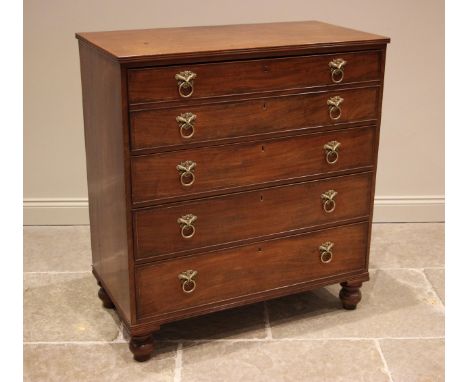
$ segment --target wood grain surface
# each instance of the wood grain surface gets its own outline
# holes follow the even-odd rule
[[[131,140],[133,153],[157,151],[161,149],[165,151],[189,147],[194,144],[203,145],[215,144],[219,142],[225,142],[232,138],[251,138],[260,135],[267,136],[273,133],[290,133],[312,130],[316,130],[320,127],[346,127],[348,123],[368,123],[377,119],[380,87],[374,86],[334,90],[302,94],[284,95],[265,98],[259,98],[228,102],[208,103],[191,102],[187,105],[169,108],[141,111],[134,111],[130,113],[131,125]],[[182,137],[176,118],[185,113],[191,113],[195,115],[193,136],[187,139]],[[327,100],[335,96],[339,96],[343,98],[341,117],[337,120],[331,120]]]
[[[86,45],[80,44],[80,59],[83,96],[83,109],[85,133],[86,159],[93,269],[99,276],[99,280],[127,323],[131,322],[132,306],[129,274],[133,271],[129,266],[128,240],[133,238],[127,236],[127,195],[125,185],[126,181],[124,139],[125,126],[122,115],[121,70],[118,64],[107,59],[101,55],[96,55],[93,50]]]
[[[331,175],[336,172],[372,166],[374,150],[375,128],[371,126],[285,138],[203,148],[151,155],[132,157],[132,187],[133,201],[135,205],[186,199],[231,192],[241,187],[257,188],[275,183],[297,181],[306,177]],[[183,186],[181,182],[181,173],[176,169],[177,164],[191,161],[197,164],[193,172],[195,179],[191,186]],[[334,164],[327,163],[324,145],[332,141],[337,141],[341,144],[338,150],[338,161]],[[182,180],[187,183],[193,179],[189,173]]]
[[[333,59],[341,58],[347,61],[344,70],[344,76],[341,84],[378,80],[380,70],[380,57],[378,51],[324,55],[316,55],[258,60],[252,60],[187,65],[140,69],[130,69],[128,73],[128,82],[129,100],[131,104],[135,104],[151,102],[179,100],[185,102],[197,99],[280,90],[297,89],[307,89],[327,85],[334,85],[329,64]],[[194,89],[192,95],[186,99],[180,96],[175,75],[184,71],[190,71],[196,74],[193,84]]]
[[[93,270],[100,287],[99,295],[107,308],[114,306],[131,336],[130,347],[137,360],[143,361],[151,356],[153,349],[151,333],[165,323],[336,283],[342,283],[341,299],[345,308],[353,310],[360,299],[359,285],[368,279],[368,261],[378,148],[387,38],[315,21],[77,33],[80,48]],[[179,95],[176,74],[186,69],[196,73],[192,95],[185,99]],[[182,187],[176,166],[185,161],[196,161],[195,182],[190,187]],[[181,137],[177,117],[184,113],[196,114],[194,135],[188,139]],[[196,290],[191,294],[182,293],[179,273],[191,269],[198,270]],[[196,215],[194,237],[183,239],[178,219],[188,214]],[[324,144],[334,140],[341,142],[338,163],[331,165],[326,162]],[[333,83],[329,63],[338,58],[346,60],[343,82]],[[321,263],[319,245],[326,241],[334,241],[333,260],[328,264]],[[343,97],[340,119],[331,120],[327,101],[334,96]],[[322,194],[335,189],[336,210],[329,213],[324,212]]]
[[[294,22],[212,26],[111,31],[103,32],[87,32],[77,33],[76,37],[94,46],[114,58],[123,62],[134,61],[147,61],[155,58],[185,56],[198,56],[205,52],[210,52],[212,56],[217,52],[227,52],[231,54],[241,51],[257,51],[263,53],[280,49],[286,51],[298,46],[312,48],[331,45],[335,47],[345,45],[349,47],[354,45],[376,43],[384,44],[389,42],[389,38],[373,34],[316,21],[300,21]]]
[[[332,178],[322,180],[269,188],[253,191],[215,197],[172,205],[134,211],[135,258],[171,256],[200,251],[207,248],[272,235],[285,234],[289,232],[309,228],[323,224],[337,223],[342,220],[368,216],[370,211],[371,172]],[[195,223],[196,233],[190,240],[181,237],[181,228],[177,222],[178,218],[188,214],[195,214],[198,218]],[[331,213],[324,213],[321,195],[329,190],[334,190],[338,192],[336,199],[336,209]]]
[[[140,296],[137,308],[137,316],[155,315],[188,308],[277,288],[361,269],[364,267],[367,241],[367,222],[305,234],[208,254],[162,262],[155,265],[137,267],[136,272],[137,292]],[[191,294],[183,293],[178,275],[187,270],[194,270],[198,272],[194,279],[196,283],[195,289]],[[327,264],[321,263],[319,246],[328,241],[334,242],[331,262]]]

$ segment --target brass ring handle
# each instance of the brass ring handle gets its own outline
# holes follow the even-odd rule
[[[343,81],[344,77],[344,66],[345,66],[347,62],[341,58],[337,58],[329,62],[329,67],[331,71],[331,78],[334,83],[339,83]]]
[[[319,247],[320,255],[320,259],[322,263],[327,264],[331,262],[333,258],[333,254],[332,249],[335,243],[331,242],[324,242],[326,243],[322,243]]]
[[[332,120],[336,120],[340,119],[341,115],[341,109],[342,108],[333,106],[334,107],[331,107],[329,111],[329,115]]]
[[[194,184],[195,180],[195,173],[194,175],[195,168],[197,164],[194,162],[189,160],[189,161],[182,162],[178,165],[176,167],[180,174],[180,182],[184,187],[188,187]]]
[[[196,231],[195,227],[192,225],[183,225],[181,229],[181,234],[184,239],[189,239],[193,237]]]
[[[334,164],[338,161],[339,157],[339,155],[337,151],[328,151],[326,155],[326,160],[328,164]]]
[[[197,284],[195,284],[197,283],[193,280],[189,281],[184,281],[182,284],[182,288],[183,292],[188,294],[192,293],[195,289]],[[190,289],[189,287],[188,289],[187,285],[191,285]]]
[[[339,96],[336,96],[332,97],[327,100],[327,104],[329,108],[329,115],[332,120],[336,120],[340,119],[341,115],[341,104],[343,103],[344,99]]]
[[[180,180],[181,184],[185,187],[188,187],[192,185],[195,181],[195,176],[193,172],[187,171],[189,172],[185,172],[180,175]],[[183,180],[186,179],[188,180]]]
[[[185,139],[188,139],[194,136],[195,130],[194,122],[195,122],[197,115],[190,112],[187,113],[184,113],[176,117],[176,121],[179,125],[179,129],[181,137]]]
[[[334,164],[338,161],[339,157],[338,149],[341,145],[341,143],[337,141],[331,141],[327,143],[323,146],[323,147],[326,152],[326,160],[328,164]]]
[[[184,127],[180,127],[180,134],[182,138],[186,139],[190,139],[194,135],[195,131],[195,129],[193,125],[191,125],[187,128]],[[189,132],[186,136],[184,132],[185,131],[189,131]]]
[[[325,200],[323,204],[323,208],[326,213],[330,213],[334,211],[336,206],[336,202],[333,200]]]
[[[195,234],[196,230],[194,225],[192,224],[197,220],[197,216],[196,216],[192,214],[187,214],[177,219],[177,223],[181,226],[181,235],[184,239],[188,239],[192,238]]]
[[[333,82],[336,83],[341,83],[344,78],[344,73],[343,69],[333,69],[332,72],[331,77]]]
[[[326,213],[330,213],[334,211],[336,206],[336,203],[334,199],[338,193],[334,190],[328,190],[328,191],[322,194],[321,196],[323,209]]]
[[[197,276],[198,272],[195,270],[188,270],[179,274],[178,277],[181,282],[182,286],[182,289],[184,293],[189,294],[193,292],[196,288],[197,285],[195,280],[193,278]]]
[[[197,77],[196,73],[189,71],[184,71],[175,75],[175,79],[176,79],[178,83],[178,87],[179,95],[184,98],[189,98],[187,97],[193,96],[192,95],[194,91],[194,85],[193,80]]]

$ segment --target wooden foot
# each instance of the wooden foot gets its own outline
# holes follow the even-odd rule
[[[339,296],[342,302],[343,308],[348,310],[352,310],[356,309],[357,304],[360,302],[362,297],[360,289],[362,285],[362,282],[341,282],[342,289],[340,291]]]
[[[129,348],[132,353],[135,360],[139,362],[143,362],[150,359],[155,347],[153,338],[151,334],[145,336],[131,337],[129,344]]]
[[[98,297],[101,299],[103,307],[110,309],[114,308],[114,305],[107,293],[101,285],[99,283],[100,287],[100,288],[98,292]]]

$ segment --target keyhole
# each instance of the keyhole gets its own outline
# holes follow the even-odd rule
[[[259,246],[258,251],[261,252],[262,250],[261,246],[260,248]]]
[[[260,201],[263,201],[263,195],[260,195]]]
[[[265,150],[265,148],[263,144],[261,147],[262,152],[266,151]]]
[[[263,108],[265,111],[267,107],[266,106],[266,102],[264,102],[263,104]]]

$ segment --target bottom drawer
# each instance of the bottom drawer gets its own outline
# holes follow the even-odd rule
[[[298,235],[200,255],[160,262],[156,264],[136,267],[137,302],[137,314],[139,318],[164,314],[239,297],[353,271],[364,270],[366,262],[368,229],[368,223],[365,222]]]

